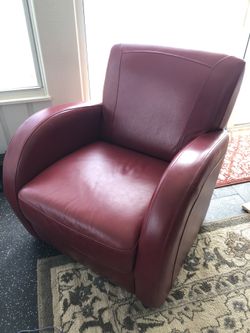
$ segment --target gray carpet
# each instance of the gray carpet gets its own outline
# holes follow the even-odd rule
[[[22,329],[30,329],[38,327],[37,300],[37,278],[36,267],[38,259],[60,254],[56,250],[40,241],[35,239],[29,234],[18,220],[12,211],[3,194],[0,192],[0,284],[0,333],[15,333]]]

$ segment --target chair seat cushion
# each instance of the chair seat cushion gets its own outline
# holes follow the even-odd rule
[[[65,157],[49,167],[22,188],[19,194],[19,200],[22,211],[38,235],[46,241],[54,244],[62,251],[69,254],[75,251],[102,264],[124,273],[130,272],[133,268],[134,259],[139,236],[144,217],[155,189],[167,165],[166,162],[117,146],[100,141],[84,147]]]

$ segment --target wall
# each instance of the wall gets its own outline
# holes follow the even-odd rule
[[[60,104],[70,102],[86,100],[88,96],[88,87],[85,36],[85,30],[83,10],[83,4],[81,0],[33,0],[34,8],[41,49],[48,88],[49,93],[52,98],[52,104]]]
[[[43,101],[39,102],[34,102],[15,104],[0,105],[0,154],[6,153],[5,152],[8,144],[12,136],[23,121],[36,112],[51,105],[51,101]]]
[[[95,99],[101,99],[102,91],[108,56],[112,45],[117,43],[152,44],[192,49],[198,49],[235,55],[241,57],[243,56],[249,31],[249,26],[246,21],[249,0],[188,0],[190,1],[180,0],[171,1],[163,0],[129,0],[123,1],[111,0],[107,1],[97,0],[85,0],[84,3],[89,62],[91,97]]]
[[[228,127],[237,126],[247,125],[248,127],[250,124],[250,96],[249,92],[250,82],[250,46],[248,43],[247,53],[246,51],[245,58],[246,64],[245,71],[240,91],[234,108],[231,116],[229,120]],[[249,17],[249,29],[250,27],[250,15]]]

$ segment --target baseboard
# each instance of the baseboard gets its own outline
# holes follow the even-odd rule
[[[0,154],[0,192],[3,192],[3,165],[4,155],[6,154]]]

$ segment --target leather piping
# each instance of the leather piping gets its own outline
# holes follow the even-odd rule
[[[187,223],[194,207],[196,203],[198,198],[199,198],[200,194],[203,189],[205,185],[207,180],[214,171],[223,160],[224,159],[224,155],[217,163],[207,177],[204,181],[200,190],[192,206],[192,207],[189,212],[188,216],[187,216],[185,225],[183,228],[182,234],[179,241],[178,248],[177,250],[175,259],[172,271],[171,284],[173,283],[173,278],[175,270],[176,264],[176,260],[177,260],[180,247],[181,242],[186,228]]]
[[[130,252],[135,250],[137,246],[137,241],[136,244],[132,248],[124,249],[120,249],[116,247],[104,244],[99,241],[96,240],[89,236],[88,236],[81,232],[77,231],[71,227],[54,218],[43,212],[39,211],[39,214],[43,215],[46,218],[48,218],[52,220],[56,223],[66,228],[71,230],[74,234],[75,233],[84,238],[86,238],[105,248],[109,248],[109,249],[125,253],[130,253]],[[35,210],[37,210],[37,207],[23,199],[19,199],[27,205],[31,207]]]

